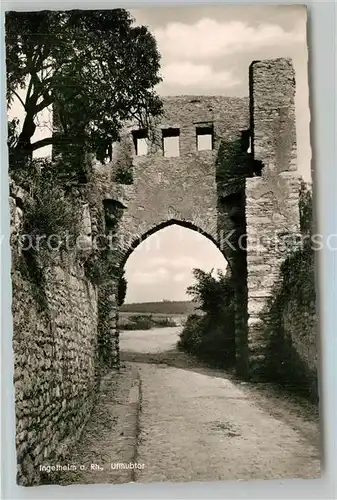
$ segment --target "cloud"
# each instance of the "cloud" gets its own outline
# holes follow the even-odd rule
[[[182,282],[186,280],[188,278],[185,273],[180,273],[176,274],[173,278],[173,281],[176,282]]]
[[[146,266],[146,269],[141,271],[137,270],[133,271],[131,269],[127,279],[133,284],[144,285],[150,285],[162,282],[183,282],[187,275],[191,273],[193,267],[197,267],[197,262],[194,258],[187,256],[182,256],[178,258],[155,257],[146,263],[142,262],[143,267]]]
[[[152,284],[157,283],[169,278],[170,274],[169,270],[163,267],[156,269],[152,271],[137,271],[132,275],[130,277],[134,283],[141,284]]]
[[[268,23],[264,23],[254,26],[246,22],[239,21],[219,22],[213,19],[204,18],[192,25],[176,22],[167,24],[164,28],[158,28],[154,33],[158,44],[159,50],[163,55],[163,60],[178,61],[203,61],[222,57],[226,55],[244,51],[253,51],[263,47],[291,45],[305,42],[306,36],[306,29],[305,22],[300,22],[291,31],[286,31],[279,25]]]
[[[159,271],[157,268],[156,272],[162,272],[162,269],[165,268],[169,273],[169,269],[190,269],[196,267],[198,263],[196,259],[185,255],[186,256],[182,255],[178,257],[166,257],[160,256],[151,258],[144,262],[145,266],[151,269],[159,267]]]
[[[163,84],[167,85],[176,86],[176,85],[188,87],[202,87],[206,86],[208,89],[217,88],[225,89],[240,84],[240,80],[236,78],[230,70],[220,71],[214,70],[210,65],[204,64],[197,64],[187,61],[182,62],[174,62],[164,65],[162,69]]]

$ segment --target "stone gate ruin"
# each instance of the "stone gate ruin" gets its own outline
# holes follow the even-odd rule
[[[241,98],[234,97],[190,96],[168,97],[164,99],[164,113],[151,132],[131,123],[124,130],[120,141],[115,147],[110,161],[105,165],[97,163],[94,168],[95,183],[100,186],[100,196],[108,217],[118,206],[121,214],[117,235],[119,257],[116,264],[122,267],[135,246],[149,235],[166,226],[174,223],[199,231],[216,244],[228,262],[237,284],[237,311],[236,330],[237,372],[246,377],[250,370],[250,361],[259,358],[259,350],[263,343],[259,335],[260,318],[278,274],[280,264],[285,258],[279,243],[279,236],[286,237],[299,231],[298,191],[300,181],[292,173],[296,170],[295,89],[294,69],[289,59],[252,62],[250,69],[250,96]],[[225,155],[235,145],[235,154],[228,155],[228,170],[219,172],[219,154]],[[117,186],[116,182],[121,168],[127,171],[129,185]]]
[[[229,265],[236,282],[236,314],[235,337],[237,374],[246,378],[254,371],[264,353],[264,341],[261,328],[263,312],[285,256],[279,241],[299,232],[299,180],[296,175],[295,90],[294,70],[290,59],[254,61],[250,67],[249,97],[178,96],[164,99],[164,113],[150,132],[133,124],[127,124],[107,163],[92,162],[87,181],[77,187],[83,203],[83,232],[89,243],[102,234],[112,234],[112,251],[100,254],[99,259],[107,259],[116,271],[106,283],[89,281],[86,271],[92,247],[77,258],[54,259],[46,269],[42,305],[38,303],[33,283],[21,272],[14,248],[12,272],[15,370],[14,377],[16,393],[18,477],[21,484],[31,484],[40,480],[36,465],[52,457],[62,457],[80,433],[92,407],[101,373],[99,367],[101,344],[108,345],[102,362],[109,367],[118,365],[118,276],[132,250],[149,235],[170,224],[177,224],[201,232],[221,250]],[[18,235],[26,201],[22,190],[12,184],[10,191],[12,239]],[[100,316],[102,308],[105,312],[104,319]]]

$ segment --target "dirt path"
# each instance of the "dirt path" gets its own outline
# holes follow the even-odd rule
[[[260,390],[248,384],[243,385],[227,378],[224,373],[202,367],[191,358],[175,350],[178,330],[166,329],[147,332],[129,332],[121,335],[121,345],[124,359],[133,362],[140,373],[142,385],[142,409],[140,419],[140,431],[137,461],[145,464],[143,469],[136,472],[136,481],[140,482],[242,479],[267,479],[293,477],[310,478],[319,476],[320,458],[318,444],[318,428],[315,416],[311,411],[290,398],[284,399],[270,387],[263,386]]]
[[[314,478],[318,476],[320,464],[317,413],[311,405],[282,393],[270,385],[243,384],[237,381],[229,374],[203,366],[200,362],[176,349],[178,328],[125,333],[121,335],[122,368],[119,373],[110,370],[101,381],[96,404],[79,440],[62,463],[76,469],[47,475],[45,483],[60,484],[123,483],[132,481],[145,483],[156,482],[209,481],[230,479]],[[137,469],[116,469],[110,465],[137,463]]]
[[[135,390],[139,384],[139,377],[135,365],[126,363],[119,372],[111,370],[102,378],[98,392],[97,402],[79,440],[60,464],[71,469],[66,471],[47,473],[44,479],[45,484],[57,484],[64,485],[77,483],[78,484],[111,483],[115,484],[126,483],[134,480],[134,471],[123,467],[127,464],[135,462],[137,446],[137,437],[139,414],[138,404],[139,396]]]

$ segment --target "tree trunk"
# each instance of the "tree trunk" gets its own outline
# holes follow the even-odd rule
[[[25,168],[32,158],[32,150],[31,139],[34,134],[36,129],[36,125],[34,122],[34,115],[27,113],[24,122],[22,130],[19,136],[17,144],[15,148],[10,152],[9,157],[9,168],[12,169]]]

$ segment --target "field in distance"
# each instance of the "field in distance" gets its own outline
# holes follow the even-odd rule
[[[162,327],[177,326],[182,326],[185,322],[189,314],[195,312],[196,305],[192,302],[174,301],[175,302],[163,301],[161,302],[155,302],[139,303],[125,304],[120,308],[119,315],[119,325],[121,330],[139,330]]]
[[[168,316],[169,315],[188,315],[194,313],[196,308],[196,303],[189,301],[163,301],[161,302],[150,302],[136,303],[124,304],[120,309],[120,313],[137,314],[152,314]]]

